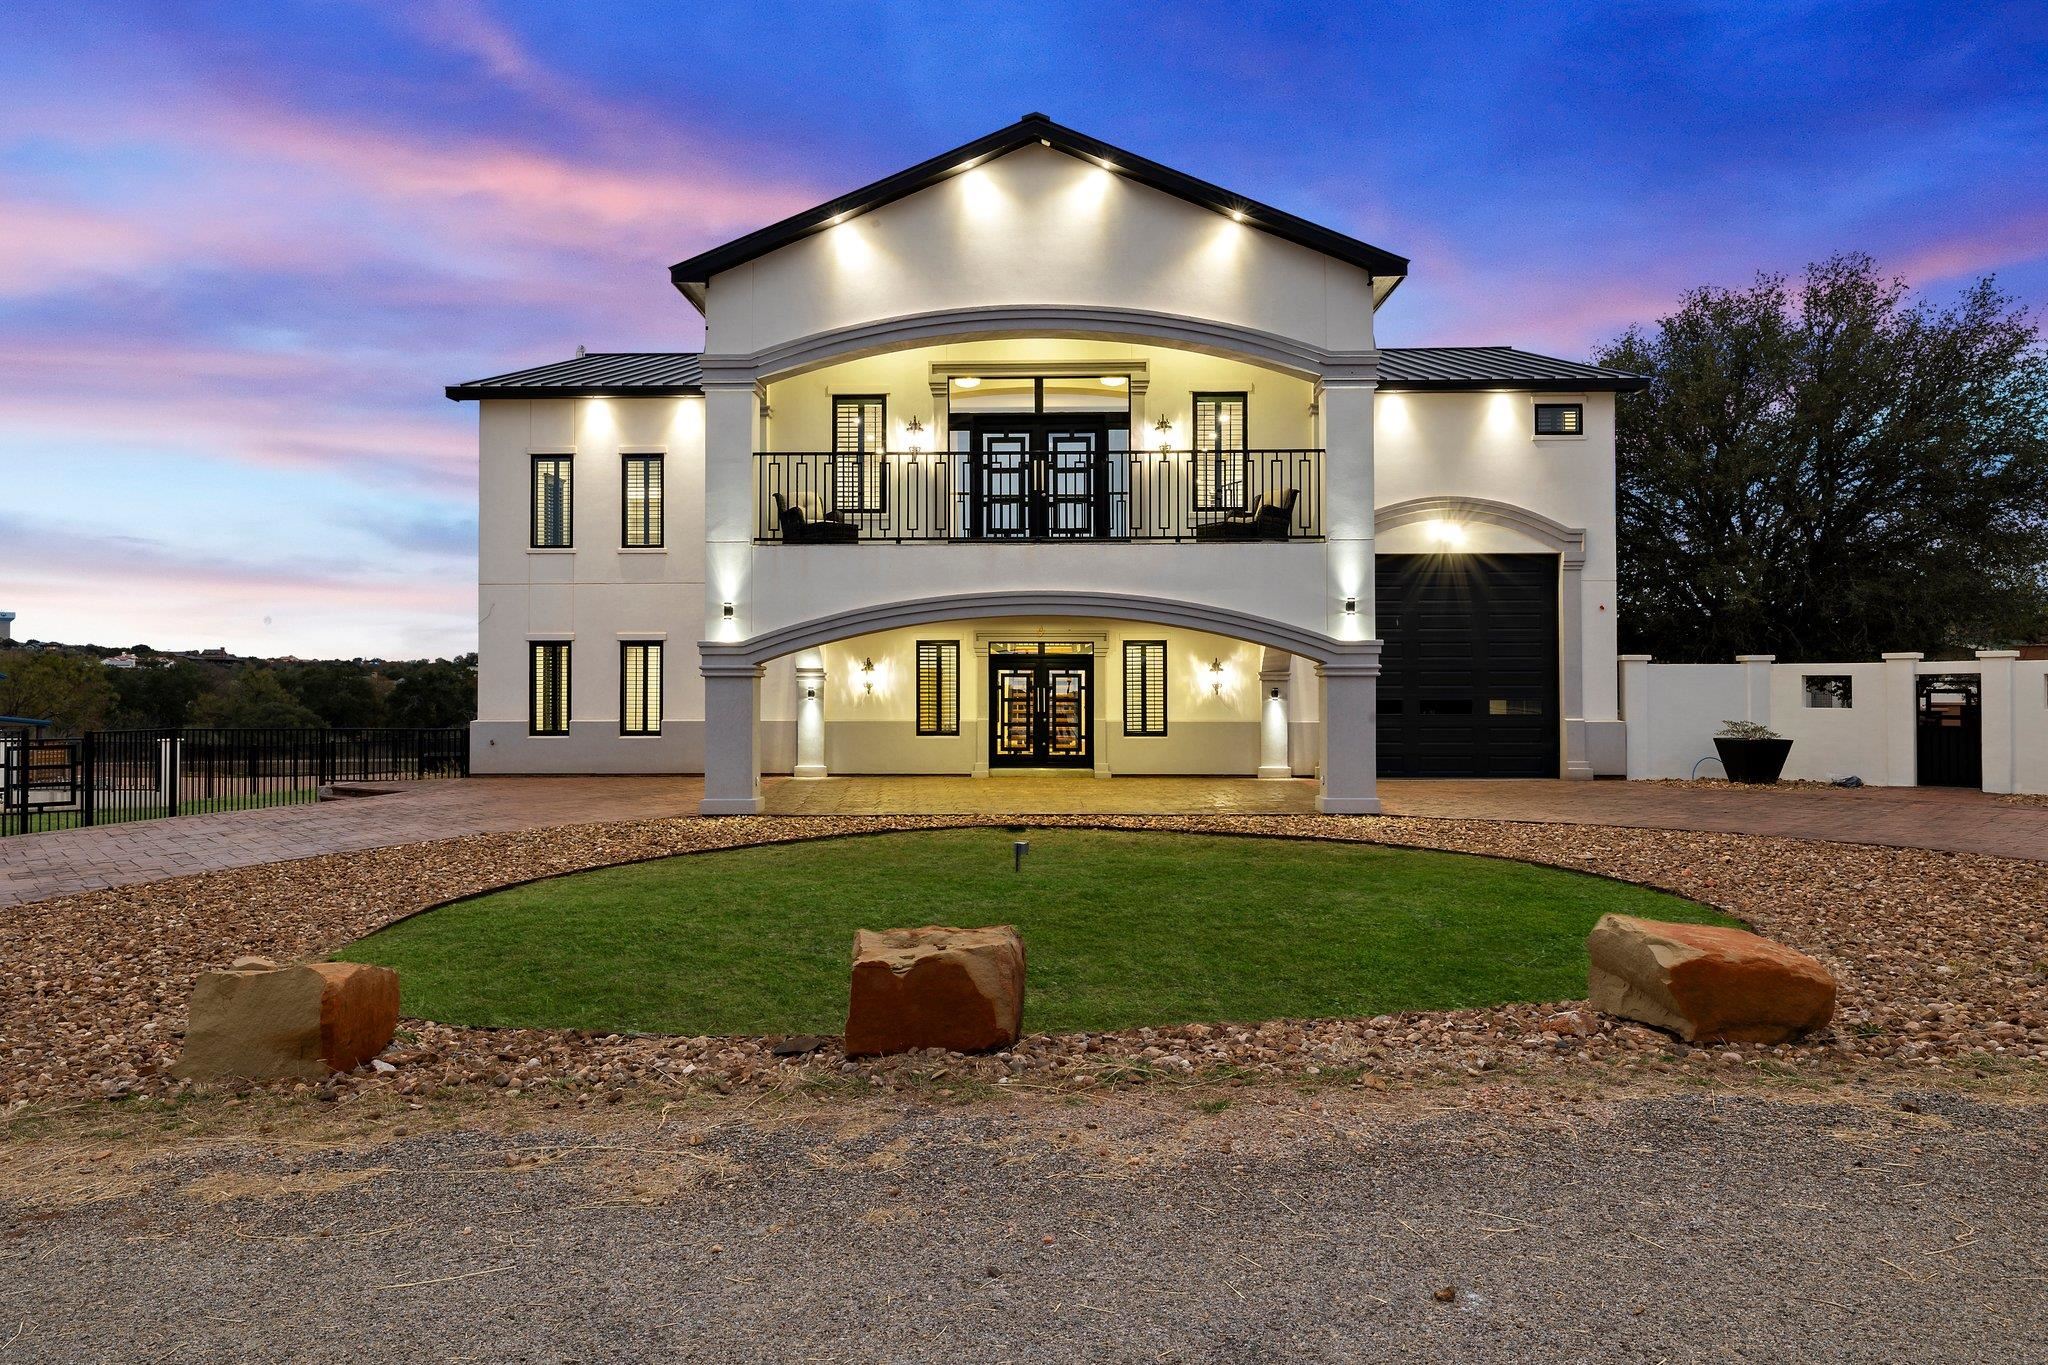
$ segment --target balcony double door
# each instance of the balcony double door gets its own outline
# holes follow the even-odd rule
[[[1092,767],[1092,657],[1087,655],[1049,654],[990,657],[990,767],[995,768]]]
[[[971,433],[969,482],[972,536],[988,539],[1064,539],[1105,537],[1111,534],[1109,507],[1109,432],[1107,420],[1055,416],[976,418]]]

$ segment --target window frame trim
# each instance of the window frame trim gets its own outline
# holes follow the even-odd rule
[[[619,644],[619,697],[618,732],[621,738],[657,738],[662,735],[664,719],[662,697],[666,679],[665,640],[645,639],[620,639]],[[652,716],[652,728],[628,729],[628,682],[629,676],[627,662],[631,649],[652,649],[661,661],[657,666],[657,679],[652,696],[643,700],[643,715]]]
[[[536,738],[567,738],[571,732],[573,712],[573,639],[529,639],[528,701],[529,705],[528,736]],[[543,649],[562,649],[562,712],[560,729],[540,729],[538,661]]]
[[[656,449],[620,449],[620,549],[625,550],[665,550],[666,496],[666,448]],[[660,481],[657,515],[653,519],[653,539],[637,545],[630,538],[630,521],[627,471],[634,461],[652,461]]]
[[[1531,438],[1540,441],[1582,441],[1587,439],[1585,410],[1586,404],[1583,398],[1567,400],[1531,398]],[[1569,432],[1542,432],[1539,427],[1542,410],[1548,408],[1563,408],[1576,409],[1578,413],[1578,430]]]
[[[1170,727],[1170,693],[1168,685],[1168,641],[1161,639],[1127,639],[1122,642],[1122,712],[1123,734],[1125,738],[1163,738],[1168,736]],[[1158,729],[1132,729],[1132,699],[1130,685],[1130,659],[1133,648],[1148,649],[1156,646],[1158,652],[1160,704]],[[1142,726],[1144,705],[1142,695],[1139,700],[1140,721]]]
[[[529,474],[527,486],[527,497],[529,504],[529,550],[571,551],[575,549],[574,518],[576,452],[570,451],[529,451]],[[538,479],[538,465],[542,460],[567,462],[568,468],[568,508],[563,522],[564,540],[559,544],[548,544],[541,541],[541,514]]]
[[[914,675],[914,737],[957,737],[962,733],[961,714],[961,648],[958,639],[920,639],[914,641],[913,653]],[[942,658],[948,648],[952,653],[952,709],[953,723],[951,728],[924,729],[922,702],[922,666],[925,646],[934,646]],[[942,722],[945,714],[945,699],[942,693],[937,708]],[[941,666],[939,680],[943,687],[944,670]]]

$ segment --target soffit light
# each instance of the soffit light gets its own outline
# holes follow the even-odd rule
[[[1126,376],[1117,375],[1107,375],[1099,377],[1099,383],[1106,387],[1114,388],[1123,387],[1127,382]]]
[[[982,381],[979,377],[971,376],[960,376],[954,378],[952,382],[956,387],[964,389],[972,389],[978,387]]]

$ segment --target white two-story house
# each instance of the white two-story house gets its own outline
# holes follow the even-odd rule
[[[1616,710],[1614,402],[1638,377],[1503,347],[1381,348],[1374,320],[1408,273],[1408,260],[1033,115],[990,135],[672,267],[672,284],[706,319],[703,353],[595,353],[449,388],[481,406],[480,715],[472,734],[476,772],[703,773],[707,814],[758,810],[761,775],[1087,773],[1316,777],[1324,811],[1374,812],[1378,775],[1587,777],[1624,771],[1625,745]]]

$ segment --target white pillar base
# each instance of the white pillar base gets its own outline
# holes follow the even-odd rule
[[[1320,773],[1322,786],[1317,803],[1319,813],[1367,815],[1381,812],[1377,789],[1377,723],[1376,696],[1380,642],[1367,640],[1351,647],[1351,657],[1319,665],[1321,757]]]
[[[824,764],[797,764],[792,771],[792,778],[799,780],[815,780],[825,778],[829,774]]]
[[[1316,802],[1317,811],[1322,814],[1341,815],[1380,815],[1382,808],[1380,800],[1376,797],[1338,797],[1327,795],[1319,795]]]
[[[1262,765],[1257,771],[1257,777],[1262,780],[1268,780],[1291,779],[1294,775],[1290,766],[1284,765]]]
[[[756,815],[762,812],[762,800],[759,796],[748,798],[715,798],[707,797],[700,801],[700,814],[705,816]]]
[[[705,759],[704,792],[699,809],[703,815],[752,815],[761,811],[758,721],[761,666],[706,655],[701,664],[705,688]]]

